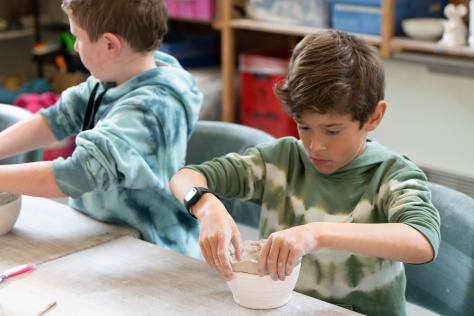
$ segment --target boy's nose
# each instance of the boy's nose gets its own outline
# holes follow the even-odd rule
[[[310,141],[310,148],[311,152],[315,152],[322,151],[327,149],[327,147],[322,140],[318,137],[312,137]]]

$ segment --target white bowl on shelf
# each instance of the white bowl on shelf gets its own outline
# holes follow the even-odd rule
[[[260,277],[259,275],[241,272],[233,272],[233,278],[229,281],[227,283],[231,291],[235,302],[242,306],[253,309],[267,309],[276,308],[284,305],[289,302],[294,288],[298,279],[301,263],[299,263],[293,270],[290,275],[286,277],[284,281],[274,280],[268,275]]]
[[[18,218],[20,212],[21,206],[21,195],[14,194],[2,192],[0,194],[0,235],[6,234],[12,229]]]
[[[405,34],[413,39],[422,40],[435,41],[441,37],[443,33],[444,29],[444,19],[438,18],[410,18],[402,21],[402,28]]]

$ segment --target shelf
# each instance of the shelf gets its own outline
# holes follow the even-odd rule
[[[312,34],[317,33],[323,30],[323,28],[318,28],[309,26],[305,26],[288,24],[277,24],[273,22],[269,22],[261,21],[250,19],[233,19],[230,23],[231,27],[235,29],[258,31],[281,34],[300,36],[304,36],[308,34]],[[364,39],[371,44],[375,45],[379,45],[381,40],[381,36],[365,34],[353,33],[352,34]]]
[[[4,31],[0,32],[0,41],[2,40],[6,40],[19,38],[33,36],[34,34],[34,29],[32,28],[27,28],[29,29],[16,30],[8,31]]]
[[[422,41],[399,37],[394,37],[391,42],[391,47],[392,51],[398,52],[405,51],[427,53],[439,55],[452,57],[469,58],[474,58],[474,49],[467,46],[463,47],[447,47],[440,45],[436,42]]]

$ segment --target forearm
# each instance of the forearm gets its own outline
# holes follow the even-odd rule
[[[207,188],[207,181],[204,175],[197,171],[190,169],[183,168],[176,173],[170,180],[170,188],[172,192],[179,201],[183,204],[184,196],[194,187],[203,187]],[[216,196],[212,194],[204,194],[200,200],[190,208],[192,212],[200,221],[207,210],[212,210],[221,209],[222,204]],[[226,211],[225,215],[229,215]]]
[[[228,255],[228,248],[231,243],[235,250],[237,260],[240,260],[240,255],[242,246],[240,234],[236,224],[225,208],[221,201],[213,194],[204,194],[191,208],[191,212],[200,220],[200,245],[202,254],[206,262],[217,270],[229,281],[233,274]],[[199,172],[191,169],[183,168],[174,175],[170,181],[170,189],[177,199],[182,203],[185,195],[194,187],[207,187],[207,180],[205,176]]]
[[[54,177],[52,166],[52,162],[47,161],[22,164],[10,165],[4,165],[0,166],[0,192],[7,192],[34,196],[49,197],[64,197],[64,195],[59,188]]]
[[[416,264],[429,262],[433,259],[434,253],[430,243],[420,232],[408,225],[399,223],[377,224],[332,223],[322,222],[310,223],[313,235],[318,241],[319,247],[324,247],[374,256],[403,262]]]
[[[0,133],[0,159],[1,159],[21,153],[36,149],[48,144],[56,140],[54,135],[47,124],[46,120],[41,114],[37,114],[28,119],[11,126]]]
[[[170,180],[169,184],[172,192],[179,202],[183,203],[183,200],[186,193],[194,187],[207,187],[207,181],[203,174],[200,173],[191,169],[183,168],[178,171]]]

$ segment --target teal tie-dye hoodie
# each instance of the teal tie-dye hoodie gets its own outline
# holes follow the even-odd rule
[[[170,193],[167,180],[184,164],[187,141],[197,120],[202,102],[202,95],[190,74],[185,71],[173,57],[157,51],[155,57],[158,67],[144,72],[120,85],[101,83],[98,94],[107,89],[95,118],[95,127],[89,130],[81,131],[88,99],[98,80],[90,76],[87,81],[63,92],[60,99],[55,106],[41,112],[55,136],[59,139],[76,134],[76,148],[71,157],[53,161],[53,172],[58,185],[64,194],[71,197],[70,202],[71,206],[101,221],[128,225],[137,229],[145,240],[193,256],[199,256],[197,222],[188,215]]]

